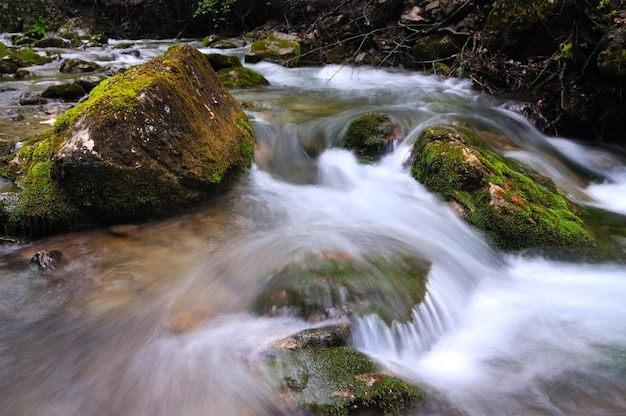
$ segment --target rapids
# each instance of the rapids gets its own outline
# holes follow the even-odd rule
[[[272,83],[269,87],[231,92],[245,107],[255,129],[258,142],[253,169],[226,195],[180,217],[44,238],[22,245],[0,245],[0,415],[284,415],[274,383],[260,372],[258,363],[271,343],[314,324],[291,317],[277,318],[255,317],[248,310],[269,272],[311,252],[339,250],[357,255],[366,252],[414,252],[433,262],[426,302],[414,310],[414,324],[386,326],[375,316],[354,320],[353,345],[380,361],[391,372],[432,388],[453,406],[470,415],[626,415],[626,266],[621,263],[591,263],[557,260],[534,253],[505,254],[494,249],[448,207],[411,178],[406,165],[412,145],[425,125],[465,122],[502,151],[552,178],[572,199],[626,214],[626,160],[614,149],[593,148],[564,138],[546,138],[511,109],[510,103],[479,95],[468,82],[398,70],[329,66],[321,68],[285,68],[269,63],[249,65]],[[58,73],[59,62],[33,69],[39,77],[26,81],[0,80],[0,132],[24,139],[47,126],[56,113],[37,106],[19,106],[19,94],[42,91],[45,86],[68,77]],[[403,140],[378,163],[361,164],[351,153],[339,148],[348,120],[371,111],[387,112],[401,127]],[[160,54],[172,41],[135,41],[129,50],[112,48],[123,41],[114,41],[101,48],[55,50],[58,55],[96,61],[113,72]],[[37,251],[55,249],[65,254],[62,266],[43,273],[28,262]],[[16,121],[5,115],[19,110],[25,119]],[[243,56],[244,47],[228,52]],[[575,173],[587,172],[594,182]],[[63,111],[69,105],[52,102]],[[6,191],[10,184],[0,184],[0,192]],[[420,409],[415,415],[432,414]]]

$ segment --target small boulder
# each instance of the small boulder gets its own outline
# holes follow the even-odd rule
[[[68,83],[69,84],[54,85],[47,87],[42,93],[42,97],[49,98],[56,98],[68,101],[76,101],[85,95],[86,93],[78,82]]]
[[[275,350],[272,357],[267,364],[267,373],[277,379],[288,407],[294,411],[301,409],[335,415],[348,415],[350,410],[359,409],[375,409],[382,414],[397,414],[403,409],[425,400],[426,396],[424,391],[397,378],[381,373],[382,368],[366,355],[351,348],[343,346],[325,346],[316,344],[299,347]]]
[[[249,53],[245,57],[246,62],[254,63],[263,60],[278,63],[285,66],[294,66],[297,62],[301,53],[300,43],[300,39],[296,36],[291,35],[279,32],[272,32],[267,37],[254,41],[250,47]]]
[[[237,56],[233,55],[229,55],[214,53],[205,55],[210,64],[214,71],[218,71],[222,69],[228,69],[242,66],[241,59]]]
[[[264,86],[269,85],[269,81],[264,76],[249,68],[241,66],[230,68],[225,68],[218,71],[217,74],[223,86],[230,89],[250,88],[257,86]]]
[[[93,72],[101,69],[100,65],[94,62],[90,62],[74,58],[70,58],[72,59],[67,59],[62,62],[60,68],[60,72],[65,73],[75,74],[80,73]]]
[[[70,42],[64,39],[57,37],[45,37],[45,38],[35,41],[32,46],[38,48],[66,48],[70,46]]]
[[[356,118],[349,122],[346,133],[344,146],[348,149],[355,151],[356,155],[364,158],[378,157],[390,150],[393,143],[401,139],[398,126],[391,119],[388,114],[378,113],[368,113]]]
[[[57,250],[52,250],[50,251],[39,251],[32,257],[30,262],[35,265],[41,270],[49,270],[54,269],[60,265],[63,260],[63,256],[61,251]]]

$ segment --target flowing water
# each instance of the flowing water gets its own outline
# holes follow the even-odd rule
[[[367,252],[413,252],[433,262],[426,301],[414,311],[414,323],[388,327],[373,315],[353,322],[353,345],[383,363],[389,371],[430,387],[454,407],[470,415],[626,415],[626,265],[557,260],[536,254],[505,254],[494,249],[447,206],[410,177],[406,163],[419,133],[427,125],[457,123],[471,126],[503,153],[521,160],[550,177],[575,200],[626,214],[626,163],[616,150],[591,148],[565,139],[544,137],[504,103],[476,94],[467,82],[398,71],[334,66],[288,69],[264,62],[250,66],[270,79],[271,87],[232,92],[246,107],[258,140],[254,168],[226,195],[181,217],[87,232],[58,235],[22,245],[0,245],[0,415],[284,415],[274,383],[259,372],[259,364],[271,343],[315,324],[291,317],[258,317],[248,311],[269,272],[309,253],[338,250],[356,255]],[[37,92],[61,78],[57,61],[44,67],[32,81],[0,81],[0,133],[23,138],[43,129],[66,103],[52,103],[52,107],[19,106],[20,93]],[[348,120],[372,110],[388,113],[400,125],[403,138],[379,163],[360,164],[351,153],[339,148]],[[114,49],[116,41],[102,48],[57,50],[58,55],[97,61],[114,72],[159,54],[172,42],[141,41],[126,49]],[[39,250],[59,250],[65,255],[61,266],[43,273],[28,261]],[[586,171],[596,179],[593,184],[573,172]],[[22,112],[24,120],[12,120],[13,111]],[[244,48],[228,52],[243,54]]]

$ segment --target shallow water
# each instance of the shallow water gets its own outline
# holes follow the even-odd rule
[[[616,151],[591,148],[565,139],[547,139],[503,103],[475,93],[466,82],[395,70],[338,67],[288,69],[261,62],[250,66],[268,77],[271,87],[232,92],[245,105],[257,135],[256,166],[227,195],[180,217],[140,224],[128,224],[90,232],[59,235],[16,246],[0,247],[0,415],[51,414],[76,415],[270,415],[284,413],[275,384],[260,373],[259,364],[271,343],[314,324],[294,318],[258,318],[248,310],[270,272],[311,252],[340,251],[356,255],[369,252],[418,254],[433,262],[426,303],[415,310],[414,324],[386,327],[373,316],[354,322],[354,345],[384,363],[389,371],[433,388],[455,407],[471,415],[614,415],[626,413],[626,267],[622,264],[592,264],[559,262],[536,255],[506,255],[492,248],[448,207],[411,178],[406,166],[411,146],[425,125],[460,122],[471,126],[504,153],[522,160],[553,179],[565,192],[578,201],[625,212],[626,164]],[[403,141],[378,163],[360,164],[351,153],[339,148],[348,120],[370,111],[388,112],[400,125]],[[131,55],[114,49],[115,41],[101,49],[57,51],[63,55],[98,61],[113,72],[161,53],[171,42],[136,42]],[[54,65],[43,69],[40,78],[23,83],[2,81],[14,91],[0,92],[0,110],[15,106],[16,92],[34,91],[57,78]],[[22,139],[39,129],[46,112],[34,106],[21,123],[2,118],[0,133],[17,135]],[[64,254],[63,265],[43,273],[28,262],[37,251],[57,249]],[[598,179],[593,183],[575,173],[582,168]]]

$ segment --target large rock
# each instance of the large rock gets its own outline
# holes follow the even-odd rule
[[[17,201],[5,206],[4,215],[0,212],[0,219],[9,231],[36,235],[76,226],[85,221],[106,223],[121,222],[171,214],[222,189],[227,180],[249,167],[253,154],[252,130],[244,113],[227,90],[223,88],[204,55],[191,46],[173,46],[161,56],[102,82],[92,91],[88,99],[67,112],[57,120],[52,130],[34,138],[13,157],[0,165],[0,172],[24,188]]]
[[[479,229],[497,246],[504,249],[519,249],[535,247],[589,246],[593,238],[583,227],[583,220],[571,209],[572,205],[559,193],[552,181],[525,168],[514,161],[503,157],[494,152],[473,132],[451,127],[431,127],[422,132],[413,150],[411,171],[413,176],[430,190],[438,194],[444,199],[452,202],[465,220]]]

